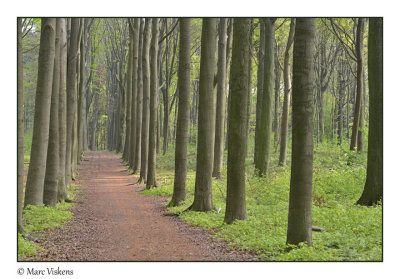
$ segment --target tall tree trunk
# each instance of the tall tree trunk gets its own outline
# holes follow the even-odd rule
[[[313,165],[313,133],[314,129],[313,114],[313,93],[314,73],[313,62],[315,27],[315,19],[311,18],[297,18],[296,21],[293,52],[293,101],[292,158],[290,188],[289,207],[287,239],[287,243],[297,245],[301,242],[305,242],[310,246],[312,243],[312,187]]]
[[[156,171],[156,151],[157,129],[157,122],[158,100],[158,48],[159,26],[159,18],[152,18],[152,34],[150,52],[150,58],[151,56],[150,65],[150,110],[149,143],[148,168],[146,187],[147,190],[156,186],[156,179],[155,175]]]
[[[226,94],[228,95],[227,99],[226,114],[227,115],[225,125],[226,129],[225,144],[225,148],[223,149],[227,150],[228,146],[228,137],[229,131],[227,128],[229,125],[229,121],[230,101],[230,85],[231,81],[230,76],[231,54],[232,53],[233,31],[233,18],[229,18],[229,20],[227,32],[227,44],[226,57],[227,55],[226,62],[227,67],[226,74],[227,78],[229,77],[228,83],[229,85],[229,89]]]
[[[59,202],[64,202],[67,198],[66,170],[66,152],[67,130],[67,97],[66,93],[67,73],[67,40],[66,19],[61,17],[60,28],[60,70],[59,93],[59,104],[58,108],[59,116],[59,172],[58,193],[57,198]]]
[[[254,157],[254,165],[257,161],[258,151],[260,132],[260,125],[262,106],[263,89],[264,79],[264,65],[265,43],[265,22],[264,18],[259,18],[260,30],[259,47],[258,58],[257,81],[257,91],[256,114],[256,121],[255,134]]]
[[[79,88],[78,111],[78,161],[83,154],[84,148],[84,124],[85,120],[86,102],[86,96],[85,92],[86,86],[85,87],[86,77],[86,69],[85,64],[86,56],[86,42],[87,24],[83,22],[81,23],[85,25],[81,28],[84,28],[80,45],[80,75]]]
[[[232,80],[231,109],[229,125],[227,180],[227,191],[226,210],[224,222],[230,224],[237,219],[242,220],[246,219],[245,179],[245,160],[247,152],[246,147],[247,129],[247,114],[248,106],[247,106],[249,91],[248,87],[250,78],[249,70],[251,59],[249,59],[251,54],[250,42],[242,39],[250,37],[251,20],[248,18],[236,18],[234,21],[233,32],[234,36],[233,40],[232,63]]]
[[[357,204],[370,206],[378,203],[383,197],[383,18],[369,18],[368,50],[368,68],[369,90],[370,102],[368,144],[368,152],[367,175],[364,190]]]
[[[269,167],[271,150],[272,126],[272,121],[273,117],[272,112],[274,89],[274,33],[274,21],[270,18],[265,18],[265,48],[264,71],[264,81],[263,90],[262,109],[260,123],[260,136],[258,141],[259,143],[256,168],[258,175],[262,176],[266,174]]]
[[[221,18],[219,24],[218,56],[218,60],[217,85],[217,91],[216,114],[215,135],[214,158],[213,171],[212,176],[219,178],[221,177],[221,169],[223,164],[224,146],[224,130],[225,114],[226,92],[226,53],[227,31],[227,18]]]
[[[140,175],[139,182],[146,182],[147,176],[148,158],[149,136],[149,116],[150,82],[150,63],[149,58],[151,29],[152,19],[150,18],[146,18],[143,39],[142,69],[143,79],[143,91],[142,116],[141,149],[141,158]]]
[[[66,154],[65,175],[66,185],[69,185],[72,179],[72,166],[73,132],[74,118],[76,111],[77,94],[76,81],[76,76],[78,53],[78,44],[79,28],[80,18],[71,18],[71,28],[67,59],[67,82],[66,86],[67,102],[67,126],[66,133],[67,137],[66,144]]]
[[[130,27],[129,29],[129,49],[128,60],[127,79],[126,77],[127,82],[126,103],[126,116],[125,141],[123,155],[123,160],[129,163],[130,146],[131,126],[131,113],[132,91],[132,79],[133,57],[133,37],[134,35]]]
[[[166,38],[165,59],[165,88],[163,96],[164,108],[164,114],[163,135],[163,155],[165,155],[167,151],[168,147],[168,138],[169,116],[169,80],[168,82],[169,76],[168,69],[169,65],[168,61],[169,53],[169,37],[167,34]],[[165,21],[165,29],[166,35],[168,32],[168,18],[166,18]],[[161,110],[160,112],[160,117],[161,115]],[[159,123],[161,124],[161,120]]]
[[[358,139],[357,146],[357,151],[360,153],[364,151],[365,147],[365,142],[364,129],[365,123],[364,125],[365,119],[366,95],[365,76],[365,72],[363,68],[363,75],[362,73],[363,78],[362,83],[363,81],[363,93],[361,106],[360,115],[360,120],[358,134],[357,141]]]
[[[274,94],[275,92],[274,99],[274,116],[272,128],[274,132],[274,143],[277,145],[280,140],[280,100],[281,78],[281,70],[279,66],[278,55],[278,50],[276,45],[275,49],[276,53],[275,58],[275,81]]]
[[[195,211],[210,211],[214,209],[212,198],[212,177],[215,131],[215,105],[214,82],[216,39],[216,18],[203,18],[201,42],[200,77],[198,124],[198,134],[197,157],[194,203],[188,208]]]
[[[50,116],[49,137],[46,166],[45,180],[43,198],[43,203],[48,206],[55,206],[57,202],[58,187],[59,155],[59,123],[58,112],[59,108],[60,74],[60,46],[61,24],[61,19],[57,17],[56,22],[55,53],[53,75]]]
[[[23,83],[23,63],[22,40],[22,19],[20,16],[17,20],[17,120],[17,185],[17,229],[18,233],[23,233],[22,213],[23,207],[22,198],[23,200],[24,174],[24,106]]]
[[[139,48],[139,31],[140,19],[135,17],[133,25],[133,51],[132,56],[133,54],[132,69],[132,83],[131,87],[132,91],[131,102],[131,124],[130,133],[131,131],[130,137],[129,160],[129,167],[133,170],[134,163],[136,144],[136,128],[137,122],[136,118],[137,114],[136,112],[137,106],[138,77],[138,70]]]
[[[37,84],[35,102],[35,110],[32,142],[30,162],[26,184],[24,206],[33,205],[40,205],[43,201],[43,195],[47,153],[49,134],[50,111],[54,61],[55,52],[56,18],[42,18],[39,55]]]
[[[141,153],[141,143],[142,121],[142,112],[143,90],[142,68],[142,64],[143,58],[142,60],[143,50],[143,41],[144,21],[142,18],[140,21],[139,44],[139,48],[138,71],[138,78],[137,76],[138,81],[137,85],[138,85],[137,93],[136,126],[136,140],[134,164],[132,171],[135,173],[140,169]]]
[[[182,201],[185,200],[186,195],[187,155],[187,147],[189,130],[190,106],[190,71],[191,65],[190,54],[191,38],[190,34],[191,20],[190,18],[180,18],[179,21],[180,32],[179,53],[178,84],[179,88],[178,90],[179,98],[177,122],[175,154],[175,165],[174,186],[172,198],[168,206],[179,206]]]
[[[280,130],[281,134],[280,137],[280,148],[279,165],[283,167],[286,163],[287,152],[288,138],[288,128],[289,118],[290,102],[292,87],[291,81],[290,66],[290,50],[293,43],[295,29],[296,19],[292,17],[291,21],[289,34],[286,48],[285,52],[284,67],[284,99],[282,111],[281,129]]]
[[[355,107],[354,113],[351,142],[350,145],[350,150],[355,150],[357,143],[358,131],[360,119],[360,115],[362,99],[363,91],[363,50],[364,28],[364,19],[359,17],[357,25],[356,45],[357,63],[357,91]]]

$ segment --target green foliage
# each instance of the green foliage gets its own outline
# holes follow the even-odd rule
[[[366,207],[355,205],[357,199],[361,194],[364,186],[366,173],[366,155],[349,152],[339,145],[324,143],[315,148],[313,184],[313,225],[325,228],[324,232],[313,232],[313,247],[302,245],[288,249],[286,242],[288,207],[290,179],[290,167],[281,168],[276,167],[278,154],[273,154],[271,162],[271,169],[267,176],[260,178],[254,175],[254,169],[250,156],[246,161],[246,186],[247,220],[243,221],[236,221],[231,225],[223,224],[225,209],[226,185],[226,167],[224,167],[221,180],[213,180],[213,200],[217,211],[211,212],[183,212],[193,201],[195,178],[195,172],[189,170],[187,184],[187,200],[178,207],[168,208],[172,212],[179,213],[181,219],[189,224],[206,228],[215,238],[227,240],[231,248],[254,251],[261,260],[276,261],[382,261],[382,206]],[[173,168],[168,162],[173,160],[172,150],[168,155],[158,157],[159,176],[161,186],[144,192],[148,194],[171,196],[173,191]],[[196,155],[189,152],[189,158]],[[221,208],[220,214],[216,212]]]
[[[42,250],[42,248],[38,245],[31,241],[27,240],[19,233],[18,234],[18,256],[17,254],[18,260],[20,260],[25,257],[29,256],[33,256],[40,250]]]

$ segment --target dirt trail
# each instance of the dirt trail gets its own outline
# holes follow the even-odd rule
[[[81,186],[82,191],[79,201],[73,209],[74,221],[69,223],[62,229],[50,232],[48,237],[41,244],[50,250],[47,254],[41,255],[41,259],[47,258],[70,261],[245,261],[252,260],[253,256],[245,253],[226,249],[226,243],[214,240],[199,227],[191,227],[181,222],[177,217],[169,216],[162,216],[165,211],[163,205],[167,198],[151,196],[145,196],[140,193],[146,186],[134,184],[138,178],[129,175],[125,167],[121,162],[120,155],[108,152],[88,152],[79,167],[79,177],[78,182]]]

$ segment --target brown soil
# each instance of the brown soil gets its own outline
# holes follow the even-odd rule
[[[107,152],[88,152],[79,167],[79,178],[77,183],[81,185],[78,203],[73,207],[74,220],[70,222],[62,229],[47,232],[45,236],[38,241],[40,245],[45,247],[46,251],[41,253],[35,258],[26,260],[88,261],[250,261],[255,260],[254,255],[239,251],[227,249],[227,243],[215,240],[200,227],[193,227],[181,222],[177,216],[164,216],[165,211],[164,204],[168,198],[153,196],[145,196],[140,193],[146,185],[136,183],[137,177],[129,175],[118,154]]]

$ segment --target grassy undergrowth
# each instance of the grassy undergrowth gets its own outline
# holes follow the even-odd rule
[[[68,220],[73,219],[73,214],[69,209],[73,208],[74,203],[59,203],[54,207],[50,207],[41,205],[39,206],[29,206],[23,210],[23,221],[25,233],[31,236],[37,237],[41,237],[44,232],[57,228],[62,228]],[[18,260],[24,259],[24,257],[37,255],[35,254],[44,249],[34,242],[26,239],[20,234],[18,234]],[[70,198],[75,199],[78,186],[72,183],[68,190],[68,194]]]
[[[324,232],[313,232],[313,247],[302,246],[287,252],[285,243],[286,239],[290,177],[290,167],[276,167],[278,162],[278,154],[273,154],[270,171],[266,177],[260,178],[254,175],[254,169],[251,156],[246,160],[246,186],[247,220],[243,221],[236,221],[231,226],[223,223],[225,208],[226,186],[226,166],[223,172],[223,177],[220,181],[213,179],[213,201],[216,209],[221,208],[221,212],[183,212],[193,201],[195,178],[195,147],[190,145],[189,150],[187,190],[187,199],[181,206],[169,209],[170,211],[180,213],[180,218],[191,225],[202,226],[208,230],[217,238],[227,240],[232,248],[254,251],[261,260],[274,261],[382,261],[382,206],[366,207],[355,205],[363,190],[366,174],[366,154],[357,154],[347,151],[348,144],[341,146],[321,144],[315,149],[314,160],[313,191],[313,225],[325,228]],[[148,195],[156,195],[171,196],[173,191],[174,167],[174,153],[171,148],[166,156],[157,156],[159,187],[142,192]]]

